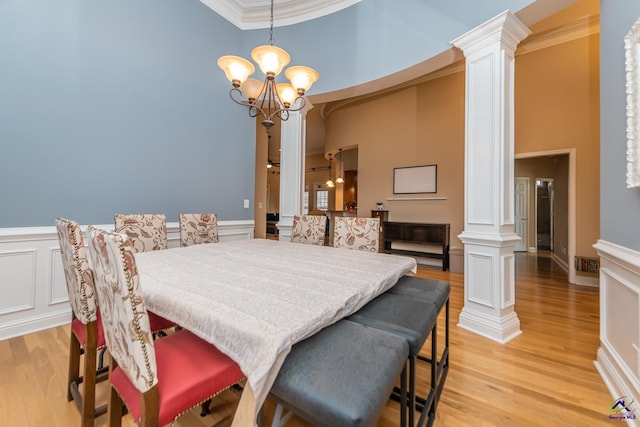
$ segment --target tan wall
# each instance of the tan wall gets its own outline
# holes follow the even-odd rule
[[[572,148],[576,148],[576,235],[576,255],[597,256],[593,247],[599,237],[599,142],[600,136],[599,117],[599,41],[598,34],[516,57],[515,76],[515,153],[528,153]]]
[[[358,216],[369,216],[377,202],[383,202],[391,221],[451,223],[451,247],[463,247],[457,237],[463,229],[464,153],[464,76],[462,72],[452,75],[361,102],[352,104],[331,113],[326,119],[327,150],[358,145]],[[395,195],[395,197],[446,197],[444,201],[388,201],[387,198],[393,198],[393,167],[437,164],[437,193],[420,195]]]
[[[326,119],[326,152],[334,151],[341,147],[358,146],[358,215],[367,216],[379,201],[383,201],[392,221],[441,222],[451,223],[451,246],[461,248],[462,244],[457,237],[462,231],[464,224],[464,73],[457,73],[399,90],[346,105],[331,112]],[[576,250],[578,255],[595,256],[592,246],[599,236],[599,88],[598,39],[595,35],[516,57],[515,102],[515,153],[527,153],[575,148],[577,165],[577,235]],[[393,196],[393,167],[437,164],[437,193],[429,196],[446,197],[445,201],[386,201]]]

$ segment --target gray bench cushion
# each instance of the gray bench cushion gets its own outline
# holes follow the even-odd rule
[[[422,278],[411,276],[403,276],[398,281],[387,293],[397,295],[401,295],[418,299],[429,301],[435,304],[439,311],[443,306],[449,297],[450,291],[450,287],[449,283],[435,280]]]
[[[294,346],[285,361],[271,390],[271,395],[281,402],[288,408],[309,421],[319,426],[344,427],[374,426],[396,382],[404,368],[409,354],[408,342],[401,337],[346,320],[341,320]]]
[[[348,319],[365,325],[393,333],[406,339],[409,344],[411,355],[417,355],[436,324],[438,309],[434,303],[402,296],[385,293],[371,301]]]

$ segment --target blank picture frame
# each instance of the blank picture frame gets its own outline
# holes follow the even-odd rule
[[[437,193],[437,164],[418,166],[394,168],[393,194],[414,194]]]

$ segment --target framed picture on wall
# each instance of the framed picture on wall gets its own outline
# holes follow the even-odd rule
[[[393,194],[412,194],[433,193],[437,193],[437,165],[425,165],[423,166],[418,166],[394,168]]]
[[[627,171],[626,178],[627,188],[635,188],[640,187],[640,79],[640,18],[632,27],[625,37],[625,59],[626,81],[627,104],[626,108],[627,132]]]

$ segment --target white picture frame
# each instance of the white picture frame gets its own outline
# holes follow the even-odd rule
[[[626,93],[627,104],[626,109],[627,131],[627,169],[626,180],[627,188],[636,188],[640,187],[640,19],[638,19],[624,38],[625,48]]]
[[[437,193],[437,165],[426,165],[424,166],[402,167],[394,168],[393,194],[409,194],[432,193]]]

